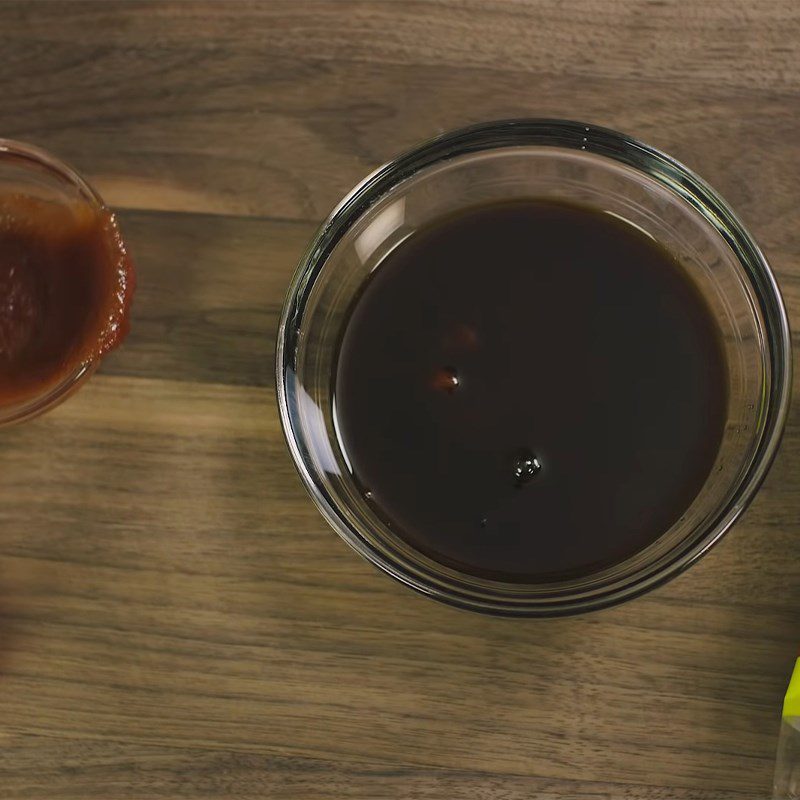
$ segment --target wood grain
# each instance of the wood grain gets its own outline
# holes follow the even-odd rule
[[[591,2],[191,3],[7,3],[0,5],[4,82],[0,133],[49,147],[81,168],[121,210],[121,223],[141,273],[131,338],[81,393],[47,416],[0,436],[0,798],[12,800],[131,800],[135,798],[573,798],[613,800],[739,800],[768,797],[780,698],[800,637],[800,410],[793,410],[781,454],[751,510],[718,547],[688,573],[653,594],[616,609],[573,619],[533,622],[492,620],[441,607],[396,585],[353,555],[325,525],[300,486],[283,444],[275,407],[272,364],[277,316],[294,265],[322,215],[365,172],[420,139],[467,121],[522,114],[565,116],[611,125],[662,147],[696,168],[728,198],[767,250],[781,281],[795,330],[800,330],[800,104],[800,12],[794,2]]]

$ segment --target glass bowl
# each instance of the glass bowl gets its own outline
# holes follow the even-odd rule
[[[96,210],[105,209],[104,203],[98,193],[74,170],[46,151],[25,143],[0,138],[0,192],[25,195],[54,204],[63,205],[72,209],[84,205]],[[14,404],[0,405],[0,426],[9,425],[30,419],[53,408],[79,389],[88,379],[97,367],[100,359],[94,359],[83,363],[71,373],[58,382],[43,389],[41,393]]]
[[[492,122],[444,134],[379,168],[351,191],[323,223],[303,257],[290,286],[280,322],[276,356],[278,405],[289,449],[303,481],[323,516],[351,547],[394,578],[431,597],[469,610],[513,616],[555,616],[605,607],[639,595],[685,570],[722,537],[754,497],[776,452],[787,414],[791,381],[790,339],[786,314],[776,281],[762,252],[724,201],[696,175],[672,158],[618,132],[568,121],[535,119]],[[628,559],[584,577],[525,584],[487,580],[446,567],[414,550],[375,514],[353,477],[336,432],[333,380],[340,338],[351,304],[367,278],[393,248],[434,219],[475,204],[514,198],[551,198],[581,203],[619,216],[653,236],[680,261],[714,313],[724,340],[729,376],[727,421],[720,451],[702,490],[680,519],[655,542]]]

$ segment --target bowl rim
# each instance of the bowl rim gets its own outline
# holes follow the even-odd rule
[[[710,550],[724,535],[752,501],[776,456],[788,414],[792,379],[791,339],[787,314],[776,278],[759,246],[721,196],[690,169],[668,155],[629,136],[607,128],[563,119],[517,118],[480,123],[438,135],[377,168],[347,193],[318,228],[292,277],[280,317],[275,354],[277,399],[281,425],[293,462],[310,496],[328,523],[353,549],[390,576],[419,592],[453,606],[494,615],[523,617],[560,616],[608,607],[640,595],[676,577]],[[556,583],[550,596],[514,600],[510,591],[476,592],[435,582],[364,540],[337,509],[337,500],[317,481],[309,464],[305,443],[298,439],[293,419],[296,377],[293,359],[298,342],[304,308],[316,280],[337,243],[374,203],[405,179],[435,163],[481,151],[501,149],[509,147],[576,149],[633,167],[680,196],[716,230],[732,250],[747,275],[761,307],[770,366],[770,385],[766,388],[765,421],[752,458],[730,501],[719,509],[703,535],[654,572],[628,578],[594,592],[573,592],[569,597],[558,591]]]

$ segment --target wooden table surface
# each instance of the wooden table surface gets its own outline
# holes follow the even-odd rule
[[[742,800],[769,796],[780,701],[800,639],[800,410],[792,412],[780,457],[749,513],[708,557],[670,585],[622,607],[581,617],[549,621],[507,621],[459,612],[414,595],[361,561],[329,530],[304,492],[283,444],[274,401],[273,350],[282,295],[304,245],[335,201],[375,165],[434,133],[477,120],[522,115],[576,118],[623,130],[673,154],[703,175],[732,203],[766,251],[781,281],[795,329],[800,330],[800,10],[795,0],[504,2],[493,0],[436,2],[86,3],[4,2],[0,7],[0,135],[49,147],[84,173],[117,210],[140,273],[131,337],[78,396],[40,420],[1,432],[0,460],[0,799],[11,800],[322,798]]]

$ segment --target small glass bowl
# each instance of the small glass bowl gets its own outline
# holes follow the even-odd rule
[[[690,170],[661,152],[617,132],[562,120],[510,120],[483,124],[441,135],[375,171],[349,193],[324,222],[308,248],[291,283],[279,327],[277,350],[277,392],[281,420],[293,460],[316,505],[337,533],[360,554],[399,581],[434,598],[469,610],[513,616],[554,616],[601,608],[632,598],[682,572],[718,541],[752,500],[775,455],[787,414],[791,382],[790,338],[786,314],[777,283],[761,251],[725,202]],[[578,579],[522,584],[486,580],[443,566],[411,548],[374,513],[355,482],[336,433],[333,382],[338,345],[351,303],[366,279],[392,249],[430,221],[469,205],[515,198],[552,198],[582,203],[621,217],[653,236],[681,262],[714,313],[723,336],[729,371],[729,406],[725,432],[717,460],[700,493],[681,518],[654,543],[627,560]]]
[[[0,192],[26,195],[55,204],[63,204],[73,208],[84,205],[96,210],[106,209],[99,195],[77,172],[43,149],[24,143],[0,138]],[[39,395],[27,399],[22,402],[8,405],[0,405],[0,426],[10,425],[30,419],[53,408],[79,389],[89,378],[99,364],[99,358],[84,363],[56,384],[48,387]]]

